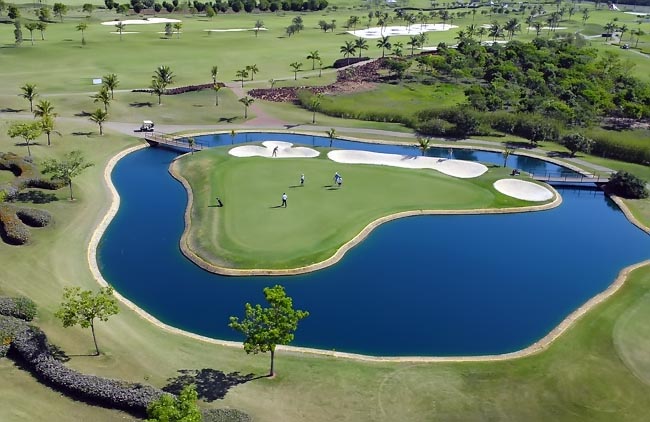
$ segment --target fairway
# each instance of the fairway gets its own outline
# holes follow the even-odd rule
[[[228,148],[218,148],[186,156],[177,161],[181,175],[191,184],[193,197],[188,244],[202,259],[227,267],[285,269],[313,264],[331,257],[343,245],[348,242],[366,226],[379,218],[400,212],[418,210],[472,210],[488,208],[520,207],[531,204],[502,195],[491,187],[493,181],[505,175],[506,169],[493,168],[480,178],[462,180],[431,170],[402,169],[394,167],[335,163],[325,157],[325,151],[317,158],[270,159],[262,157],[234,158],[226,154]],[[337,172],[345,179],[339,188],[332,179]],[[288,207],[280,207],[282,193],[288,194]],[[224,207],[215,207],[217,196],[225,203]],[[300,185],[300,174],[306,174],[305,186]]]

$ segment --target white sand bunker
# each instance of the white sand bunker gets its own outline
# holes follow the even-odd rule
[[[125,25],[142,25],[162,23],[177,23],[182,21],[177,19],[163,18],[148,18],[147,20],[143,19],[121,20],[123,21],[118,20],[103,22],[102,21],[101,25],[112,26],[117,26],[120,22]]]
[[[263,146],[249,145],[240,146],[233,148],[229,151],[229,154],[238,157],[251,157],[255,156],[285,158],[311,158],[319,156],[319,152],[311,148],[303,147],[293,147],[293,143],[278,141],[263,141]]]
[[[506,195],[523,200],[540,202],[550,200],[555,195],[548,189],[535,183],[514,179],[502,179],[495,182],[493,185],[496,190]]]
[[[418,35],[425,32],[442,31],[447,31],[451,29],[458,28],[458,26],[447,24],[415,24],[408,27],[404,26],[390,26],[382,28],[376,27],[351,31],[347,31],[347,33],[361,38],[372,39],[378,39],[387,36],[407,36]]]
[[[362,151],[350,150],[336,150],[328,153],[328,157],[332,160],[340,163],[359,164],[385,165],[405,168],[422,169],[433,169],[450,176],[461,178],[473,178],[478,177],[488,171],[487,167],[482,164],[468,161],[417,156],[410,156]]]
[[[136,32],[130,31],[132,32],[127,31],[124,31],[120,32],[109,32],[112,34],[126,35],[129,34],[137,34],[141,32]]]

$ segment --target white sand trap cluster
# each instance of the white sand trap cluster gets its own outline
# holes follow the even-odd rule
[[[256,30],[263,31],[268,31],[268,29],[266,28],[258,28],[260,29],[254,28],[247,28],[249,29],[241,28],[237,28],[233,29],[206,29],[203,31],[210,32],[237,32],[254,31],[258,31]]]
[[[268,157],[273,157],[273,151],[277,146],[276,158],[311,158],[319,156],[319,152],[311,148],[305,147],[293,147],[292,143],[280,141],[263,141],[263,146],[249,145],[240,146],[233,148],[229,151],[229,154],[236,157],[251,157],[255,156]]]
[[[646,13],[632,12],[623,12],[626,14],[637,16],[647,16],[650,14]]]
[[[552,29],[559,30],[565,30],[569,28],[565,27],[555,27],[553,28],[546,26],[542,27],[541,26],[541,30],[548,30]],[[535,31],[537,29],[533,27],[528,27],[528,31],[529,30]]]
[[[551,191],[543,186],[531,182],[514,179],[502,179],[495,182],[493,185],[496,190],[506,195],[522,200],[540,202],[552,199],[554,195]]]
[[[409,156],[394,154],[378,153],[365,151],[347,150],[336,150],[328,153],[328,158],[335,162],[351,164],[361,164],[382,165],[406,168],[419,169],[433,169],[450,176],[461,178],[473,178],[478,177],[485,173],[488,169],[482,164],[474,162],[459,160],[417,156]]]
[[[102,21],[101,25],[110,26],[117,26],[120,22],[125,25],[145,25],[149,24],[170,23],[177,23],[182,21],[177,19],[163,18],[149,18],[147,19],[141,19],[121,20],[123,21],[118,20],[103,22]]]
[[[131,34],[138,34],[141,32],[136,32],[130,31],[132,32],[126,31],[122,31],[124,32],[109,32],[112,34],[124,35]]]
[[[382,28],[376,27],[351,31],[346,32],[357,37],[369,39],[379,39],[385,36],[412,36],[427,32],[440,31],[447,31],[451,29],[458,28],[458,26],[447,24],[414,24],[409,27],[403,26],[390,26]]]

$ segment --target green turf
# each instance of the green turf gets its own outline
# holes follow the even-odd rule
[[[315,263],[331,257],[338,248],[358,234],[366,225],[379,218],[399,212],[424,209],[441,210],[496,208],[528,205],[532,203],[509,198],[497,192],[491,185],[498,178],[506,176],[507,169],[494,168],[478,179],[459,179],[431,170],[416,170],[381,166],[341,164],[328,159],[324,149],[319,158],[285,159],[270,159],[261,157],[234,158],[227,153],[229,146],[186,156],[179,161],[181,173],[191,184],[194,197],[190,244],[205,259],[240,268],[293,268]],[[334,185],[333,176],[336,171],[344,177],[341,189]],[[281,196],[285,191],[289,198],[287,208],[279,208]],[[224,208],[213,207],[217,195],[227,204]],[[300,186],[299,177],[303,172],[306,177],[306,185]]]

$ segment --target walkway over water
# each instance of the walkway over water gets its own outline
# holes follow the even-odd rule
[[[207,147],[199,142],[195,142],[193,146],[191,147],[187,140],[187,137],[172,135],[160,132],[150,132],[145,134],[144,139],[152,146],[161,146],[170,147],[174,149],[180,149],[189,151],[192,149],[196,151],[201,150]]]
[[[562,175],[546,173],[538,174],[534,173],[530,175],[533,179],[551,184],[557,183],[577,185],[590,184],[594,184],[598,185],[607,183],[609,180],[609,176],[577,175]]]

